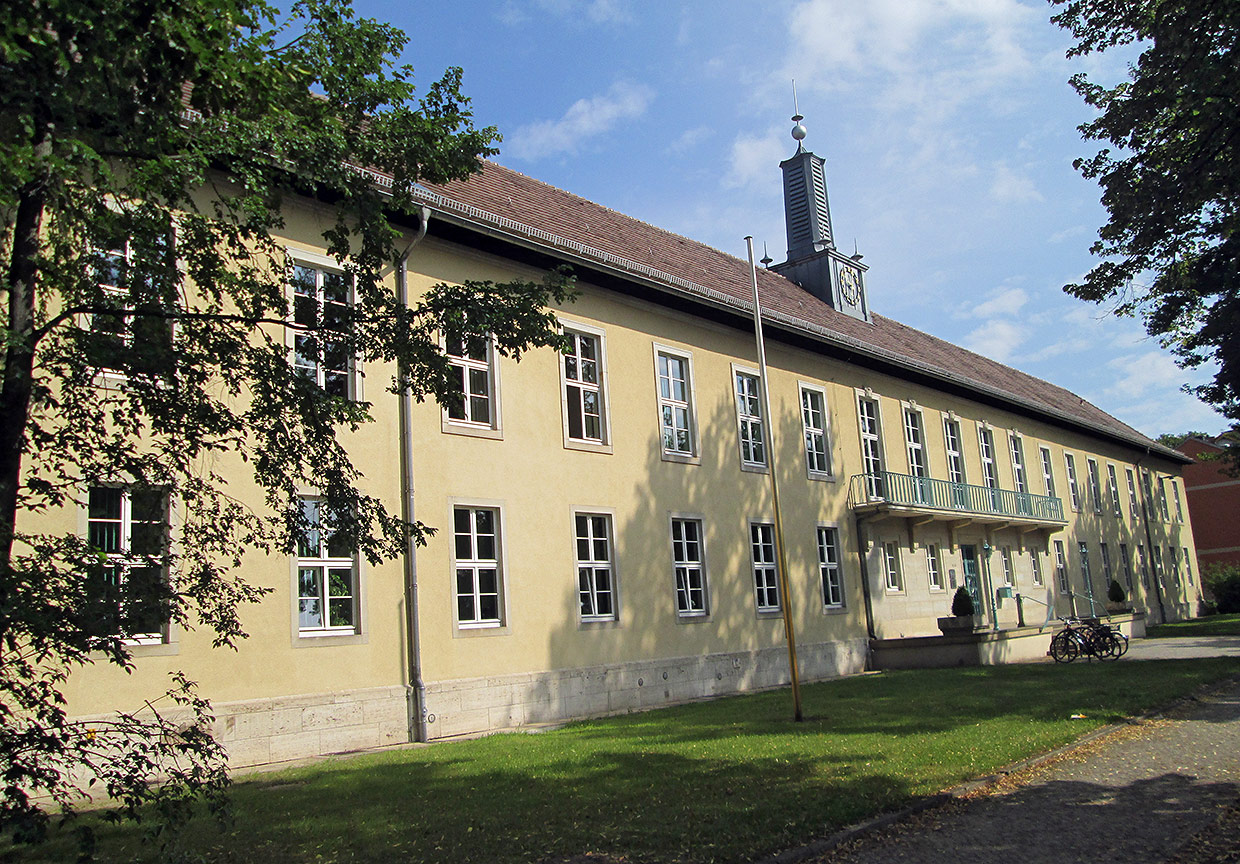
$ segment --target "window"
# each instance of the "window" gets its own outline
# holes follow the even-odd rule
[[[93,336],[87,344],[87,355],[93,365],[110,372],[160,374],[168,371],[163,361],[172,349],[173,328],[164,313],[177,308],[176,286],[178,279],[170,232],[154,236],[148,248],[139,248],[139,244],[129,237],[118,237],[95,260],[95,279],[99,294],[91,303],[103,310],[90,314],[88,328]],[[143,347],[141,351],[132,351],[135,342]]]
[[[168,532],[168,506],[166,492],[158,489],[124,489],[112,487],[93,487],[88,491],[87,514],[87,537],[89,545],[102,557],[100,563],[92,569],[87,591],[92,612],[97,613],[98,635],[121,635],[128,641],[140,644],[157,644],[165,641],[168,621],[166,605],[170,595],[163,558],[167,554]]]
[[[694,519],[673,518],[671,524],[671,534],[676,590],[676,606],[678,615],[685,617],[705,616],[708,610],[704,566],[704,555],[700,520]]]
[[[1187,576],[1187,580],[1190,585],[1193,584],[1193,571],[1189,551],[1187,547],[1183,547],[1182,550],[1184,561],[1185,572]]]
[[[779,603],[774,530],[773,525],[764,523],[750,523],[751,559],[757,610],[761,612],[770,612],[779,610]]]
[[[304,263],[294,263],[292,270],[293,301],[294,305],[292,335],[293,363],[296,371],[331,395],[343,398],[357,398],[354,384],[355,358],[349,345],[353,313],[352,279],[342,273]]]
[[[693,414],[690,361],[688,355],[679,355],[664,351],[657,351],[657,369],[662,447],[664,456],[681,457],[692,457],[696,455],[694,420]]]
[[[952,495],[955,508],[966,509],[968,502],[968,491],[965,487],[966,482],[965,465],[961,449],[961,438],[959,422],[948,417],[944,419],[944,432],[949,480],[952,485]]]
[[[829,478],[831,474],[830,448],[825,405],[825,393],[820,389],[802,385],[800,389],[807,468],[810,477],[820,479]]]
[[[1139,506],[1135,482],[1133,469],[1125,468],[1128,492],[1130,501],[1130,515],[1135,522],[1139,517]]]
[[[1087,467],[1089,488],[1090,502],[1095,512],[1102,513],[1102,508],[1101,489],[1098,463],[1093,458],[1087,458]]]
[[[1057,491],[1055,485],[1051,454],[1049,448],[1041,447],[1040,452],[1044,484],[1047,496],[1052,497],[1058,497]]]
[[[322,498],[302,497],[301,502],[302,514],[306,524],[306,536],[298,542],[297,561],[298,585],[298,630],[303,635],[332,635],[357,632],[357,564],[353,550],[334,534],[332,509]]]
[[[1165,585],[1162,555],[1161,547],[1154,545],[1152,547],[1153,561],[1153,575],[1159,584]]]
[[[1092,585],[1087,546],[1086,542],[1079,542],[1079,548],[1080,564],[1083,584],[1088,592],[1092,592]]]
[[[1161,515],[1164,522],[1170,521],[1166,488],[1165,478],[1159,476],[1158,481],[1159,504]]]
[[[910,475],[921,478],[927,477],[926,461],[923,444],[922,419],[920,412],[906,407],[903,413],[906,445]]]
[[[1150,570],[1145,548],[1143,544],[1138,544],[1137,550],[1138,554],[1138,561],[1143,587],[1148,591],[1150,588]]]
[[[836,528],[819,526],[817,530],[817,546],[824,607],[835,608],[843,607],[844,602],[839,562],[838,532]]]
[[[884,495],[884,485],[881,431],[877,401],[863,396],[858,396],[858,411],[860,426],[863,469],[867,479],[868,491],[871,499],[881,499]]]
[[[458,625],[462,628],[496,627],[502,625],[501,591],[502,579],[499,524],[500,513],[497,509],[465,506],[456,506],[453,513],[455,589]]]
[[[1173,585],[1178,589],[1181,585],[1180,560],[1175,546],[1168,546],[1168,559],[1170,563],[1173,579]]]
[[[1031,564],[1032,584],[1038,587],[1042,587],[1044,583],[1042,568],[1039,552],[1035,549],[1030,549],[1031,559]]]
[[[1077,480],[1076,467],[1074,455],[1070,453],[1065,453],[1065,461],[1067,477],[1071,506],[1074,511],[1079,511],[1081,507],[1079,486]]]
[[[1131,560],[1128,545],[1124,543],[1120,543],[1120,554],[1122,561],[1126,590],[1131,593],[1133,586],[1133,573]]]
[[[1070,593],[1070,588],[1065,551],[1063,541],[1058,540],[1054,541],[1058,582],[1060,591],[1064,593]]]
[[[757,375],[739,371],[734,371],[735,389],[742,466],[749,468],[761,468],[766,466],[766,457],[762,416],[761,383]]]
[[[1113,577],[1109,552],[1108,544],[1104,542],[1101,545],[1101,556],[1105,583],[1108,589]]]
[[[900,568],[898,543],[888,542],[883,544],[886,585],[887,591],[903,591],[902,576]]]
[[[1109,496],[1110,496],[1113,515],[1118,518],[1122,516],[1122,509],[1115,465],[1108,463],[1107,467]]]
[[[979,448],[984,484],[992,490],[990,494],[990,503],[991,509],[998,510],[999,504],[997,491],[999,486],[995,463],[993,435],[991,430],[987,427],[979,424],[978,428]]]
[[[606,400],[604,386],[603,346],[601,336],[566,328],[564,332],[570,346],[562,355],[561,366],[564,400],[564,417],[568,441],[599,445],[607,443]]]
[[[615,600],[614,575],[612,563],[611,517],[605,514],[587,513],[576,513],[575,517],[576,563],[581,621],[615,620],[617,616]]]
[[[449,334],[445,341],[445,352],[452,369],[454,389],[460,398],[447,406],[447,415],[451,423],[487,429],[498,429],[493,347],[490,338],[475,336],[467,339]]]
[[[1010,586],[1014,585],[1013,571],[1011,551],[1010,547],[1004,546],[1000,551],[1003,570],[1003,585]]]
[[[930,590],[935,591],[939,591],[943,590],[940,555],[937,545],[933,544],[928,544],[926,548],[928,583]]]
[[[1026,478],[1023,450],[1023,442],[1020,436],[1014,433],[1009,433],[1009,442],[1013,474],[1014,488],[1017,493],[1017,502],[1018,512],[1027,516],[1032,510],[1031,502],[1028,497],[1028,486]]]
[[[1180,495],[1178,481],[1172,479],[1171,486],[1174,498],[1176,518],[1176,522],[1183,522],[1183,512]]]

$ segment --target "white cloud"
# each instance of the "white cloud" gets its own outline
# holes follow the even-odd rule
[[[1068,239],[1089,234],[1092,228],[1082,224],[1068,227],[1054,233],[1048,238],[1048,242],[1055,244],[1060,243]]]
[[[724,176],[723,185],[728,188],[752,187],[769,192],[775,187],[772,181],[772,168],[785,158],[787,148],[781,135],[771,132],[763,136],[738,135],[733,142],[728,173]]]
[[[644,85],[621,81],[614,83],[607,93],[576,101],[560,119],[535,122],[517,128],[507,140],[506,154],[529,161],[561,154],[575,154],[585,140],[607,133],[622,121],[637,118],[645,113],[655,94],[652,89]]]
[[[1008,167],[1005,162],[999,162],[996,166],[990,189],[991,196],[1002,203],[1019,203],[1044,200],[1043,196],[1037,189],[1032,179],[1027,176],[1018,174]]]
[[[966,337],[963,345],[972,351],[1002,363],[1008,363],[1015,350],[1026,340],[1027,336],[1024,328],[1010,321],[998,319],[985,322]]]
[[[592,24],[625,23],[632,20],[632,11],[625,0],[589,0],[585,3],[580,0],[536,0],[531,4],[522,4],[508,0],[501,9],[499,13],[500,20],[511,26],[528,23],[534,17],[532,13],[536,10],[541,12],[576,21],[585,21]]]
[[[709,136],[713,131],[709,126],[698,126],[686,130],[667,146],[667,152],[674,155],[682,155],[699,147],[703,139]]]
[[[1156,349],[1142,353],[1119,356],[1107,362],[1107,367],[1120,374],[1106,390],[1107,395],[1129,398],[1145,396],[1157,388],[1178,387],[1187,377],[1185,371],[1179,368],[1170,356]]]
[[[985,319],[1016,315],[1025,305],[1029,298],[1028,293],[1023,289],[1014,287],[997,289],[987,300],[977,304],[968,303],[961,306],[961,316]]]

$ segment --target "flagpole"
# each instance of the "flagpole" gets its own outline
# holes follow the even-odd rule
[[[745,236],[747,248],[753,295],[754,319],[759,368],[759,384],[763,403],[762,420],[766,440],[775,518],[775,540],[777,564],[777,577],[788,649],[789,666],[794,708],[794,721],[801,722],[803,718],[794,628],[791,612],[791,599],[788,588],[787,568],[776,467],[774,457],[776,450],[773,439],[773,425],[767,381],[767,368],[755,261],[752,236]]]

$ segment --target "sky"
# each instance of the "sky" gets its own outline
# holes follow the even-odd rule
[[[1075,172],[1072,160],[1097,151],[1076,129],[1093,114],[1067,82],[1076,71],[1106,85],[1122,79],[1132,52],[1066,60],[1070,36],[1048,21],[1053,9],[1041,0],[793,0],[687,2],[624,0],[501,0],[493,3],[354,0],[359,14],[394,23],[411,37],[403,61],[413,66],[422,89],[450,66],[462,66],[477,125],[496,125],[504,138],[495,161],[546,183],[744,259],[746,234],[778,262],[787,257],[779,161],[792,155],[793,82],[810,149],[826,159],[828,195],[837,246],[864,254],[870,309],[1067,388],[1150,436],[1188,430],[1222,432],[1224,419],[1181,387],[1206,381],[1210,370],[1183,371],[1137,321],[1066,295],[1061,286],[1078,280],[1096,263],[1088,250],[1105,218],[1097,186]]]

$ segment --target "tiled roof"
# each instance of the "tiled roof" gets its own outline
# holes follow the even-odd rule
[[[748,262],[679,235],[658,228],[493,163],[483,161],[481,172],[464,181],[430,187],[423,195],[436,209],[546,248],[589,259],[689,294],[751,312],[752,292]],[[783,276],[764,268],[757,273],[764,316],[775,324],[891,361],[1015,404],[1060,417],[1178,459],[1184,458],[1067,390],[880,315],[867,322],[844,315]]]

